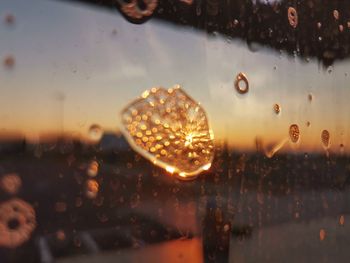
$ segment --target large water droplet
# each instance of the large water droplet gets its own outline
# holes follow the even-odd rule
[[[122,112],[122,130],[128,141],[135,150],[153,163],[165,169],[170,173],[174,173],[181,179],[193,179],[202,171],[209,169],[214,155],[214,151],[213,134],[209,126],[205,111],[200,104],[188,96],[179,86],[170,89],[158,88],[153,88],[149,91],[144,92],[141,97],[128,105]]]
[[[32,206],[28,203],[20,199],[11,199],[11,200],[0,203],[0,224],[1,228],[0,241],[0,247],[13,248],[18,247],[28,240],[36,226],[36,217],[35,212]]]
[[[297,124],[292,124],[289,129],[289,135],[291,142],[296,143],[299,141],[300,137],[300,133],[299,128]]]
[[[247,77],[244,73],[240,72],[241,73],[238,73],[234,82],[235,89],[236,89],[239,94],[244,94],[248,92],[249,90],[249,83]]]

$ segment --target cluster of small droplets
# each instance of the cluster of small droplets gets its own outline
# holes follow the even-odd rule
[[[180,179],[188,179],[204,170],[209,169],[213,158],[214,151],[213,134],[209,127],[206,115],[200,104],[195,101],[186,94],[178,85],[173,88],[168,89],[160,88],[153,88],[144,92],[141,98],[133,102],[122,111],[122,121],[125,135],[131,145],[137,151],[155,164],[165,168],[168,172],[178,174]]]

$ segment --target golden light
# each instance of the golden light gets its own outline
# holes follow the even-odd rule
[[[148,90],[142,93],[141,97],[130,103],[122,112],[122,131],[124,135],[133,149],[156,165],[164,169],[171,174],[175,173],[181,179],[193,179],[201,172],[209,169],[214,156],[214,138],[213,133],[209,126],[206,114],[202,106],[183,91],[177,84],[174,88],[166,89],[159,87]]]

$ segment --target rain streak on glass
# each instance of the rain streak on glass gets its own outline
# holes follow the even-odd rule
[[[0,247],[14,248],[21,245],[29,239],[32,233],[36,226],[36,217],[35,212],[31,205],[24,201],[20,199],[11,199],[11,200],[0,203]]]
[[[213,134],[209,126],[206,114],[201,105],[190,97],[178,85],[173,88],[153,88],[144,92],[141,97],[130,103],[122,112],[122,131],[130,144],[136,151],[155,164],[165,169],[170,173],[175,173],[181,179],[192,179],[201,172],[210,168],[214,154],[214,149]]]
[[[289,129],[289,135],[291,142],[296,143],[299,141],[300,137],[300,133],[299,128],[297,124],[292,124]]]
[[[330,134],[328,130],[323,130],[321,134],[321,140],[324,148],[327,148],[325,149],[329,148],[330,144]]]
[[[296,28],[298,24],[298,15],[296,9],[293,7],[289,7],[288,10],[288,16],[289,24],[294,28]]]
[[[280,105],[276,103],[277,104],[274,104],[273,108],[275,113],[278,114],[281,112],[281,106]]]
[[[103,130],[102,129],[99,125],[95,124],[94,124],[90,126],[89,131],[89,136],[92,141],[97,142],[100,140],[103,134]]]
[[[238,93],[243,94],[247,93],[249,90],[249,84],[247,76],[243,73],[242,72],[238,73],[234,82],[235,89],[236,89]]]

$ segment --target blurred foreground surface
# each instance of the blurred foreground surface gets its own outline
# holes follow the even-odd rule
[[[348,156],[279,154],[270,159],[259,153],[241,154],[233,152],[224,145],[219,145],[212,169],[195,180],[187,182],[180,181],[150,163],[129,149],[123,138],[109,134],[104,136],[99,144],[89,145],[78,141],[63,139],[52,142],[32,145],[22,141],[13,142],[2,148],[1,161],[1,181],[8,175],[15,175],[21,182],[17,193],[8,192],[9,188],[1,188],[1,204],[16,198],[27,202],[35,209],[36,227],[26,242],[12,248],[0,247],[2,262],[97,262],[166,262],[222,262],[216,255],[223,249],[220,244],[224,232],[230,231],[230,262],[345,262],[347,257],[349,206],[349,181],[350,169]],[[203,254],[203,239],[209,239],[205,246],[211,246],[209,254]],[[20,227],[6,223],[10,231],[20,231]],[[115,145],[109,149],[106,145]]]

